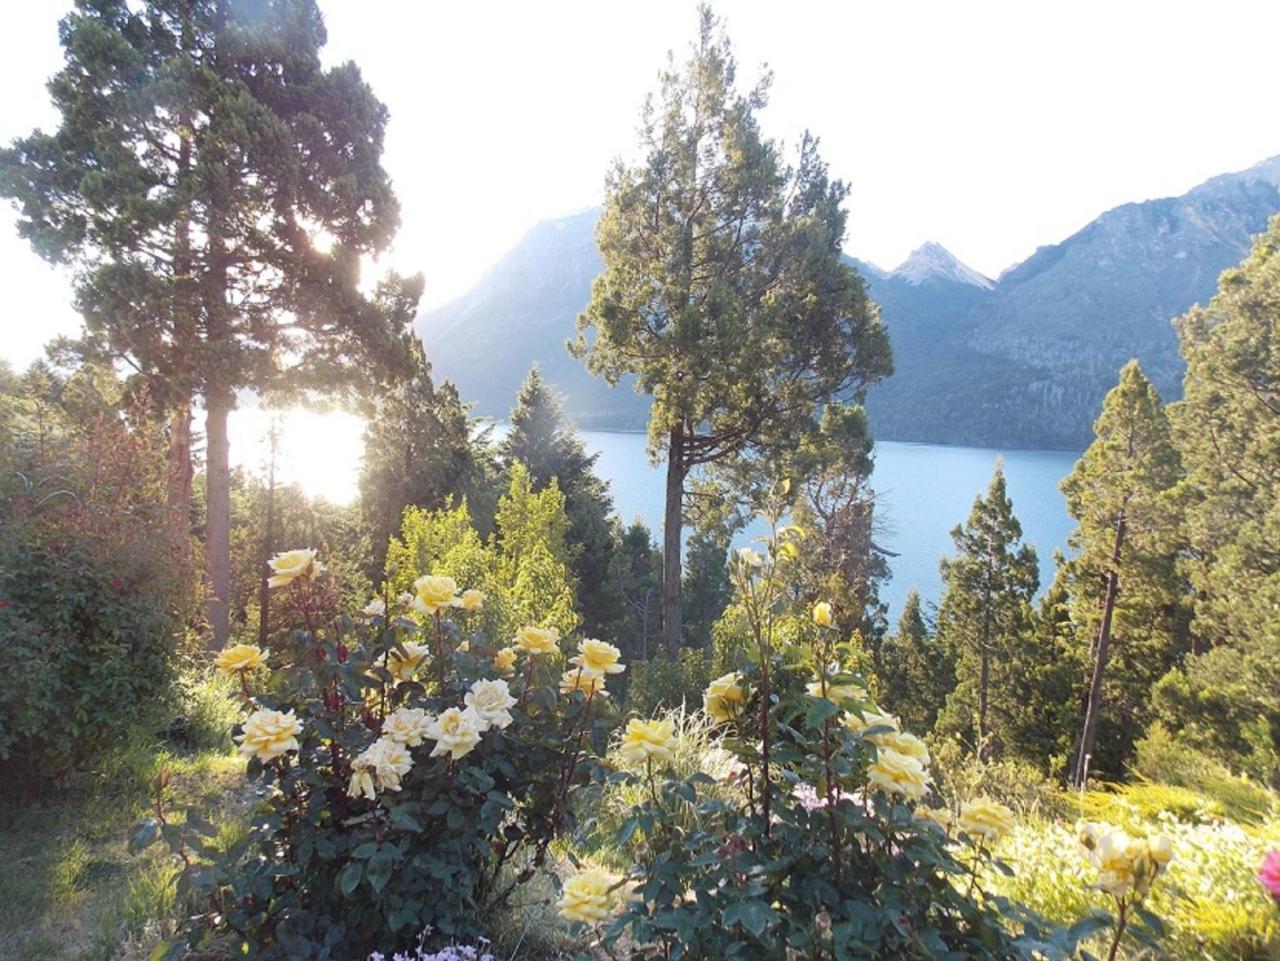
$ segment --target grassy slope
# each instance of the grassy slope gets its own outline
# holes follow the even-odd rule
[[[242,758],[217,750],[180,757],[155,744],[123,749],[103,771],[25,799],[6,801],[0,809],[0,959],[8,961],[102,961],[145,957],[155,943],[173,928],[172,860],[161,844],[136,857],[126,847],[132,825],[149,810],[149,785],[163,768],[170,769],[174,809],[197,800],[225,813],[230,832],[245,798]]]

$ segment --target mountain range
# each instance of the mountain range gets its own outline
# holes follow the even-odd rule
[[[1044,247],[993,280],[968,267],[937,243],[925,243],[891,272],[849,257],[881,309],[894,349],[895,374],[870,390],[867,403],[874,435],[881,439],[1002,447],[1080,449],[1091,440],[1091,424],[1123,363],[1135,356],[1166,399],[1178,396],[1183,368],[1171,319],[1213,296],[1220,273],[1247,255],[1253,238],[1280,209],[1280,155],[1241,172],[1220,175],[1177,197],[1126,204],[1108,211],[1062,242]],[[452,379],[479,415],[505,416],[531,363],[565,396],[567,411],[581,427],[627,429],[645,427],[650,402],[625,383],[613,388],[588,374],[564,349],[602,265],[593,238],[598,209],[537,224],[461,298],[421,315],[416,323],[437,377]]]

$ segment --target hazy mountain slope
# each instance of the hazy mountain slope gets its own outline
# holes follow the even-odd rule
[[[1183,369],[1170,319],[1213,294],[1220,271],[1238,262],[1280,204],[1279,156],[1243,172],[1217,177],[1179,197],[1124,205],[1107,212],[1063,242],[1043,248],[993,281],[965,266],[938,244],[925,244],[891,272],[850,258],[882,310],[894,346],[896,374],[872,390],[868,402],[873,430],[879,438],[979,445],[1076,448],[1086,445],[1101,399],[1125,361],[1136,355],[1166,397],[1176,395]],[[589,375],[563,349],[601,264],[592,239],[597,210],[536,225],[466,296],[419,318],[418,326],[438,375],[455,380],[479,413],[504,416],[531,362],[538,361],[546,378],[567,396],[569,412],[584,426],[635,428],[644,427],[649,402],[625,385],[613,390]]]

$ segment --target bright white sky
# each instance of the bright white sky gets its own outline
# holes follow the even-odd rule
[[[1280,34],[1280,4],[1273,0],[1012,2],[844,2],[735,0],[720,3],[747,82],[766,61],[777,74],[765,131],[792,144],[805,127],[819,135],[833,174],[852,183],[848,252],[890,268],[926,239],[937,241],[990,277],[1119,203],[1176,194],[1217,173],[1243,168],[1280,151],[1280,127],[1273,122],[1275,40]],[[320,0],[329,28],[328,60],[354,59],[391,112],[385,160],[403,207],[403,226],[388,261],[399,269],[427,274],[426,307],[459,295],[534,222],[599,203],[607,164],[633,146],[637,111],[669,49],[683,50],[696,29],[695,0],[444,3],[401,0]],[[68,2],[10,4],[0,42],[0,143],[56,121],[42,85],[62,62],[55,27]],[[7,306],[0,325],[0,356],[20,367],[39,356],[46,338],[77,327],[66,282],[16,238],[8,212],[0,215],[0,270]]]

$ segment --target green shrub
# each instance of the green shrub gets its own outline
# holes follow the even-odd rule
[[[964,802],[980,797],[991,797],[1026,815],[1061,810],[1063,802],[1057,786],[1046,778],[1036,766],[1015,758],[979,760],[956,737],[936,737],[929,740],[936,789],[950,808],[957,809]]]
[[[426,930],[433,945],[486,937],[513,895],[550,864],[551,845],[575,826],[574,797],[592,778],[608,737],[607,702],[595,694],[561,690],[567,665],[558,646],[521,656],[507,687],[484,635],[475,631],[485,612],[457,608],[447,601],[425,624],[403,617],[372,615],[355,623],[341,616],[314,623],[314,633],[297,636],[288,649],[308,653],[267,676],[261,667],[248,667],[234,693],[249,714],[241,726],[242,752],[251,753],[247,773],[260,792],[247,836],[224,847],[198,815],[189,816],[183,831],[156,816],[139,824],[135,842],[141,847],[162,836],[190,858],[176,885],[197,918],[183,938],[197,952],[233,934],[252,959],[360,958],[389,945],[411,943]],[[306,574],[280,589],[273,606],[288,616],[316,610],[313,595],[328,596],[327,575]],[[481,683],[500,687],[502,704],[485,727],[468,708]],[[278,753],[253,740],[257,724],[278,722],[291,729],[274,740]],[[467,740],[452,742],[437,721],[452,709]],[[448,578],[431,578],[446,594],[453,590]]]
[[[26,777],[48,778],[62,773],[140,728],[153,726],[167,709],[174,675],[173,652],[174,625],[169,617],[112,571],[78,553],[59,553],[20,543],[6,551],[0,561],[0,637],[5,638],[6,670],[0,674],[0,764]]]
[[[1260,821],[1274,808],[1276,800],[1274,793],[1246,777],[1235,775],[1221,762],[1173,734],[1162,724],[1156,722],[1136,745],[1136,757],[1131,769],[1146,781],[1189,789],[1212,804],[1214,813],[1239,821]]]
[[[702,693],[710,679],[709,659],[705,650],[697,648],[683,648],[677,661],[660,658],[634,662],[629,669],[630,676],[627,687],[627,707],[635,713],[647,717],[661,711],[686,707],[692,708],[701,703]]]
[[[238,723],[240,713],[234,697],[235,683],[229,678],[213,672],[187,672],[179,677],[173,713],[161,732],[175,747],[195,751],[227,751],[234,747],[231,735],[232,728]]]

